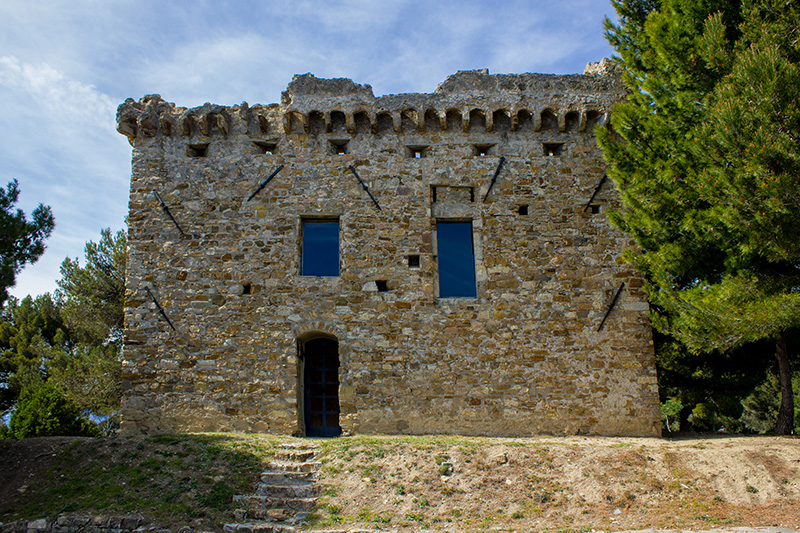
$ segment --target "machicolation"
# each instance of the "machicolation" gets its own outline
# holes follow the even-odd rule
[[[371,87],[345,79],[319,79],[309,74],[294,77],[278,104],[179,108],[155,95],[124,102],[118,110],[118,129],[133,145],[123,372],[123,430],[127,432],[200,431],[251,431],[316,436],[356,433],[442,433],[505,436],[544,434],[659,435],[660,423],[652,338],[641,278],[620,256],[633,242],[609,224],[603,212],[619,206],[618,195],[608,180],[593,131],[607,124],[610,108],[624,94],[618,81],[603,62],[578,75],[489,75],[487,71],[460,72],[447,78],[434,93],[374,96]]]

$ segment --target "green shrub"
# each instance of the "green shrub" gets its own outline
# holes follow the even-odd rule
[[[660,404],[661,416],[663,427],[667,432],[677,432],[680,428],[680,413],[683,406],[679,400],[674,398],[671,398]]]
[[[12,437],[18,439],[33,437],[52,436],[100,436],[100,432],[97,426],[81,414],[76,404],[70,400],[56,387],[48,383],[44,383],[23,395],[18,402],[16,410],[12,416],[9,425],[9,431]]]

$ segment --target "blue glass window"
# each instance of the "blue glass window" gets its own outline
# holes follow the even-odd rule
[[[437,244],[439,284],[439,297],[476,297],[477,293],[472,232],[472,222],[452,222],[438,221],[437,226]]]
[[[339,247],[339,220],[304,220],[302,229],[301,274],[308,276],[339,276],[340,272]]]

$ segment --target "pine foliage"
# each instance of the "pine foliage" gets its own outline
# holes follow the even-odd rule
[[[628,101],[615,108],[611,130],[600,131],[599,139],[610,166],[607,172],[621,192],[624,208],[611,216],[614,223],[634,237],[639,249],[630,256],[646,277],[655,327],[697,352],[724,351],[765,339],[774,339],[781,364],[782,395],[791,395],[786,347],[785,334],[800,325],[800,226],[797,222],[800,193],[800,5],[794,0],[613,0],[620,18],[617,24],[606,21],[607,37],[619,55],[617,62],[623,81],[630,91]],[[790,413],[783,413],[782,433],[791,427]],[[785,410],[794,403],[784,397]]]

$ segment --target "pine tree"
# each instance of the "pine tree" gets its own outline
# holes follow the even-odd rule
[[[631,96],[614,111],[611,131],[600,132],[600,141],[610,165],[608,173],[621,192],[624,208],[611,219],[634,237],[639,247],[633,258],[648,280],[647,290],[654,306],[653,325],[696,351],[728,350],[758,340],[773,339],[778,362],[782,396],[775,432],[791,433],[794,408],[786,333],[800,324],[800,227],[795,218],[800,199],[800,33],[800,7],[795,0],[614,0],[620,23],[607,23],[607,38],[619,53],[618,64]]]
[[[44,241],[52,232],[55,225],[53,216],[49,207],[41,204],[32,212],[32,220],[28,221],[21,209],[13,209],[19,198],[19,189],[17,181],[13,180],[4,188],[0,187],[0,308],[8,298],[7,289],[14,286],[17,273],[27,264],[36,262],[45,250]]]

